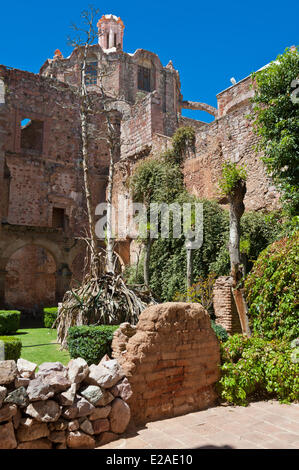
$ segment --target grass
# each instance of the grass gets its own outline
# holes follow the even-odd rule
[[[31,361],[39,365],[44,362],[60,362],[65,365],[71,360],[70,356],[67,350],[59,350],[60,346],[59,344],[55,344],[57,340],[57,333],[55,329],[43,328],[27,328],[23,329],[19,329],[13,336],[20,338],[22,342],[21,358]]]

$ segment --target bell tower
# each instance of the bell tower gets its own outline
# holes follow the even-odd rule
[[[107,15],[103,15],[97,24],[99,37],[98,41],[101,48],[105,51],[115,48],[115,50],[120,48],[122,51],[123,47],[123,37],[124,25],[120,17],[116,17],[115,15],[109,14]]]

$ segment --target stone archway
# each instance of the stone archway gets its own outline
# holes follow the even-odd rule
[[[10,308],[15,308],[27,312],[37,312],[43,307],[56,305],[56,262],[52,254],[44,247],[33,244],[26,244],[14,252],[10,257],[6,265],[5,292],[5,304]]]

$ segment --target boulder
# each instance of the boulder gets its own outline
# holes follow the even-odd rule
[[[34,363],[21,358],[20,357],[17,361],[17,368],[20,375],[24,378],[30,378],[33,376],[37,366],[38,365]]]
[[[112,404],[112,408],[109,416],[110,422],[111,431],[117,434],[123,433],[126,429],[129,423],[131,415],[129,406],[124,401],[119,398],[115,398]]]
[[[112,394],[116,397],[118,396],[124,400],[124,401],[128,401],[129,399],[132,395],[132,389],[130,384],[127,378],[126,377],[121,381],[119,382],[110,390]]]
[[[31,380],[27,388],[27,393],[30,401],[34,401],[47,400],[50,398],[54,396],[54,392],[51,387],[49,383],[45,382],[43,378],[39,376],[32,380]]]
[[[103,395],[101,399],[97,402],[97,406],[99,406],[104,407],[110,403],[114,400],[114,396],[109,392],[111,391],[105,390],[101,390],[103,391]]]
[[[98,402],[104,398],[105,392],[98,386],[94,385],[90,385],[85,388],[86,389],[81,390],[80,394],[95,406],[96,406]]]
[[[87,376],[89,372],[89,368],[87,362],[82,358],[75,358],[77,359],[72,359],[68,364],[67,369],[68,367],[68,377],[71,382],[76,384],[82,382]]]
[[[4,424],[0,424],[0,449],[15,449],[17,446],[17,442],[15,437],[14,428],[12,423],[11,421],[9,422]]]
[[[79,426],[80,429],[87,434],[92,435],[94,434],[94,431],[93,426],[90,420],[86,419],[83,419]]]
[[[47,374],[54,371],[65,371],[66,369],[66,368],[62,363],[58,362],[44,362],[39,366],[38,375],[39,375]]]
[[[92,422],[93,429],[93,433],[96,435],[110,430],[110,424],[108,419],[99,419]]]
[[[62,405],[72,405],[74,402],[76,394],[77,387],[75,383],[73,383],[69,389],[61,393],[58,397],[59,400]]]
[[[17,366],[14,360],[7,360],[3,361],[0,361],[0,385],[4,385],[9,384],[15,380],[18,375],[18,371]]]
[[[12,417],[12,421],[15,429],[18,429],[19,426],[22,418],[22,414],[19,408],[17,408],[17,410],[16,414]]]
[[[17,414],[17,406],[14,404],[5,404],[0,410],[0,423],[4,421],[7,421]]]
[[[93,449],[95,446],[95,439],[91,436],[83,432],[78,430],[79,431],[73,431],[68,433],[67,438],[67,446],[72,449]]]
[[[2,386],[0,386],[0,409],[1,407],[3,402],[7,394],[7,388]]]
[[[18,442],[24,442],[31,441],[46,437],[49,435],[49,431],[48,427],[46,423],[41,423],[37,421],[28,419],[30,420],[23,420],[18,429],[16,433],[17,438]]]
[[[107,444],[115,440],[119,439],[119,436],[116,434],[112,432],[104,432],[97,438],[96,443],[96,447],[101,446]]]
[[[109,405],[107,405],[107,406],[95,408],[91,414],[89,416],[89,420],[94,421],[94,420],[107,418],[109,415],[111,410],[111,406]]]
[[[25,388],[24,387],[20,387],[15,390],[9,393],[5,399],[4,400],[5,403],[10,403],[15,404],[22,408],[28,406],[29,402],[28,396]]]
[[[93,411],[95,407],[87,400],[84,398],[77,395],[78,400],[75,404],[75,405],[78,410],[77,417],[81,417],[89,415]]]
[[[52,444],[50,440],[43,438],[35,440],[24,442],[19,444],[17,448],[18,449],[52,449]]]
[[[50,386],[50,389],[55,393],[59,392],[63,392],[70,388],[71,384],[70,380],[68,379],[67,372],[65,371],[53,371],[43,375],[43,381]]]
[[[91,365],[89,368],[89,373],[85,380],[86,383],[93,385],[97,385],[104,388],[110,388],[114,386],[124,375],[119,365],[115,359],[110,361],[106,361],[99,365]],[[108,364],[108,367],[105,366]]]
[[[29,384],[30,383],[30,379],[29,378],[21,377],[17,377],[14,382],[14,384],[15,388],[24,387],[26,388]]]
[[[54,443],[66,443],[66,435],[65,431],[52,431],[49,436],[49,440]]]
[[[51,400],[45,401],[38,401],[30,404],[25,410],[27,414],[35,419],[40,422],[52,422],[57,421],[61,414],[61,408],[55,401]]]

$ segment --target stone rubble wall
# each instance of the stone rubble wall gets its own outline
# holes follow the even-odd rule
[[[122,369],[116,360],[110,360],[106,355],[98,365],[88,366],[83,358],[72,359],[66,367],[58,362],[41,364],[36,372],[37,365],[24,359],[0,361],[0,449],[91,449],[105,444],[118,438],[126,429],[129,423],[131,416],[130,408],[126,402],[132,393],[129,383]]]
[[[171,302],[148,307],[141,314],[135,328],[124,322],[114,334],[112,345],[112,356],[118,360],[132,388],[132,395],[128,401],[135,424],[148,422],[167,417],[172,417],[213,406],[217,401],[217,396],[214,390],[214,384],[219,380],[219,369],[220,359],[219,344],[215,334],[211,327],[210,319],[207,312],[200,304],[175,303]]]

